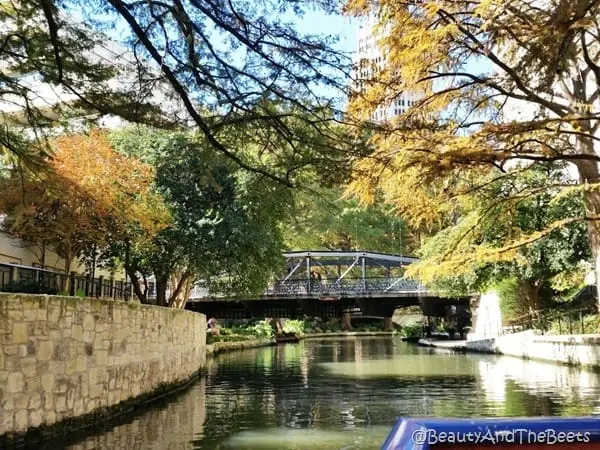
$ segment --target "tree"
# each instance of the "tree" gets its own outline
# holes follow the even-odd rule
[[[287,185],[293,185],[296,167],[273,167],[271,158],[251,157],[230,144],[222,130],[237,124],[237,133],[253,141],[261,140],[264,155],[278,155],[281,140],[292,146],[305,141],[307,127],[314,128],[323,138],[321,142],[312,141],[337,160],[344,160],[338,142],[347,141],[336,124],[339,119],[334,113],[336,105],[330,90],[345,87],[341,78],[350,58],[331,49],[333,37],[299,34],[293,24],[284,19],[314,8],[333,14],[333,8],[325,2],[302,3],[286,0],[268,0],[263,2],[178,0],[133,2],[118,0],[22,0],[2,3],[0,18],[2,23],[0,56],[6,63],[0,72],[3,89],[0,101],[11,106],[11,122],[35,127],[38,133],[63,110],[82,109],[102,114],[114,114],[129,121],[172,129],[194,127],[212,150],[227,156],[245,169],[255,171]],[[0,143],[6,148],[23,156],[24,151],[11,136],[0,135]],[[39,83],[21,79],[13,74],[27,74]],[[257,130],[269,131],[263,135],[278,139],[262,139]],[[58,85],[58,95],[48,94]],[[299,159],[304,164],[311,164],[311,160]],[[111,42],[106,36],[119,37]]]
[[[479,190],[476,197],[463,204],[461,215],[454,224],[440,231],[425,244],[421,250],[423,258],[412,270],[423,280],[431,283],[434,288],[464,295],[479,290],[501,285],[505,288],[510,285],[521,294],[521,308],[526,312],[538,310],[551,304],[554,280],[581,270],[582,264],[591,257],[584,222],[574,222],[553,230],[529,245],[519,248],[513,259],[494,261],[487,257],[486,252],[492,252],[505,242],[518,239],[522,236],[542,232],[554,222],[580,216],[584,209],[582,194],[558,198],[546,189],[547,183],[559,184],[567,180],[563,169],[555,164],[545,164],[523,172],[515,171],[501,180],[492,180],[486,187]],[[522,192],[533,192],[537,190],[538,194],[521,196]],[[465,258],[471,258],[471,264],[464,265]],[[560,290],[569,288],[563,285]]]
[[[27,171],[13,171],[8,178],[2,180],[2,197],[0,201],[0,211],[8,216],[4,223],[8,232],[28,242],[52,248],[65,260],[65,274],[70,273],[73,260],[91,246],[103,247],[113,240],[122,239],[129,229],[140,229],[151,235],[163,227],[169,218],[159,197],[149,191],[153,176],[152,168],[115,152],[101,133],[94,131],[90,136],[64,136],[52,141],[53,157],[47,161],[48,169],[41,174],[35,175]]]
[[[203,280],[215,291],[241,295],[260,293],[279,266],[283,247],[281,224],[291,200],[289,190],[265,176],[241,170],[231,161],[210,151],[210,146],[200,137],[188,134],[129,129],[113,134],[112,140],[121,151],[144,155],[156,165],[156,189],[164,196],[173,217],[173,223],[152,239],[150,245],[135,247],[133,240],[126,249],[128,254],[126,269],[133,281],[143,274],[154,274],[157,286],[157,301],[159,305],[183,308],[188,298],[190,290],[196,281]],[[114,251],[123,255],[123,247]],[[167,298],[167,284],[171,290]]]
[[[385,195],[412,224],[426,224],[434,228],[455,215],[463,198],[473,196],[492,179],[511,177],[511,172],[534,170],[539,163],[562,162],[577,174],[575,182],[557,185],[550,181],[543,187],[517,193],[521,197],[534,197],[542,189],[554,195],[566,195],[582,191],[585,207],[580,215],[550,222],[543,230],[512,236],[491,251],[463,255],[465,265],[482,258],[512,260],[522,246],[533,243],[571,223],[586,222],[597,278],[600,283],[600,182],[598,142],[600,83],[600,68],[597,64],[600,48],[598,36],[600,4],[594,0],[549,0],[542,2],[519,0],[489,0],[477,2],[444,0],[414,2],[385,0],[374,3],[363,0],[349,0],[348,12],[359,15],[376,14],[379,19],[380,44],[385,50],[385,64],[375,80],[365,80],[362,93],[357,93],[348,110],[352,116],[367,120],[372,110],[403,92],[412,92],[420,98],[416,105],[396,120],[379,125],[371,141],[375,148],[373,154],[356,165],[357,174],[364,175],[353,184],[352,191],[366,198],[379,186]],[[474,226],[492,212],[480,211],[483,215],[473,221]]]
[[[335,250],[367,250],[401,254],[411,250],[414,245],[405,223],[390,210],[378,205],[362,206],[354,199],[343,199],[341,187],[322,187],[315,184],[309,189],[298,190],[295,195],[295,205],[286,229],[286,240],[288,248],[296,250],[318,249]]]

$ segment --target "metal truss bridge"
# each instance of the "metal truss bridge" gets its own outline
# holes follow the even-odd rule
[[[337,317],[348,311],[359,311],[363,314],[390,318],[394,309],[409,306],[420,306],[427,315],[445,316],[449,305],[468,307],[469,299],[465,297],[452,299],[442,298],[437,294],[429,291],[418,282],[404,277],[405,268],[418,258],[363,251],[297,251],[284,253],[285,265],[280,276],[275,279],[260,296],[251,297],[233,297],[209,291],[197,285],[191,293],[187,308],[213,316],[237,318],[250,317],[295,317],[303,314],[325,317]]]
[[[259,298],[304,297],[317,297],[334,295],[341,296],[389,295],[405,293],[425,293],[425,288],[416,281],[404,278],[404,268],[417,260],[416,258],[371,252],[311,251],[285,252],[286,272],[268,286]],[[209,301],[223,297],[217,293],[211,293],[199,286],[190,293],[190,301]]]

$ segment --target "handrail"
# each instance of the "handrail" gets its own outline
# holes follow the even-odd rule
[[[132,284],[125,280],[117,280],[102,277],[92,278],[86,275],[79,275],[74,272],[67,275],[63,272],[18,264],[0,263],[0,292],[12,292],[58,294],[66,285],[65,279],[69,279],[69,291],[65,293],[71,296],[82,295],[92,297],[127,300],[133,296]]]
[[[558,321],[559,333],[562,334],[562,327],[561,320],[567,320],[568,322],[565,326],[565,331],[571,332],[574,326],[579,322],[580,327],[583,333],[584,326],[583,319],[585,312],[589,312],[591,308],[586,308],[582,306],[571,308],[565,310],[553,309],[548,308],[543,310],[536,310],[526,314],[507,320],[507,325],[505,328],[512,328],[514,333],[516,327],[527,327],[539,330],[543,333],[549,331],[549,325],[554,321]]]
[[[294,279],[283,281],[278,281],[271,284],[263,291],[263,296],[284,296],[327,295],[362,294],[410,292],[425,292],[424,288],[418,281],[402,278],[372,277],[374,278],[344,278],[337,280]],[[196,286],[191,294],[190,298],[202,298],[227,297],[225,293],[202,287]]]

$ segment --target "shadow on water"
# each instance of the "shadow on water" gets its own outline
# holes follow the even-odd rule
[[[159,404],[141,415],[84,439],[68,448],[75,449],[191,449],[195,448],[298,449],[350,449],[379,448],[398,415],[458,417],[489,416],[581,415],[599,413],[600,375],[574,368],[504,357],[442,353],[409,345],[393,338],[356,338],[309,340],[299,343],[220,355],[209,362],[206,376],[189,390],[168,403]]]
[[[206,382],[205,378],[200,378],[188,389],[136,409],[129,414],[91,428],[73,433],[67,438],[53,440],[37,445],[36,450],[55,450],[60,449],[81,450],[110,449],[120,450],[141,449],[189,449],[191,442],[203,433],[203,426],[206,416],[205,400]],[[177,429],[177,433],[170,432]]]

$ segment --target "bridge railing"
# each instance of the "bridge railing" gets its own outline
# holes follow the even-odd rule
[[[265,291],[265,295],[286,295],[337,294],[403,292],[419,292],[425,290],[418,281],[401,278],[367,278],[365,279],[320,280],[289,280],[282,282],[277,282],[269,286]]]
[[[270,296],[335,295],[366,293],[378,294],[408,292],[423,292],[427,289],[417,281],[403,278],[394,278],[380,277],[378,278],[348,278],[340,280],[293,279],[275,282],[269,285],[261,295]],[[223,297],[227,297],[231,295],[211,290],[206,285],[196,284],[190,293],[190,299],[203,299]]]

